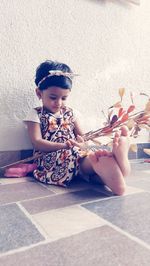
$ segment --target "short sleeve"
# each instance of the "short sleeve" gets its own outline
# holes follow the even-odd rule
[[[30,122],[40,123],[40,121],[36,110],[35,109],[31,109],[25,118],[24,120],[23,118],[23,122],[32,121]]]

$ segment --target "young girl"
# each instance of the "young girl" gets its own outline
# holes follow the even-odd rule
[[[36,92],[37,97],[42,101],[42,107],[38,107],[31,110],[26,119],[26,122],[30,138],[36,152],[42,152],[42,156],[37,159],[37,168],[33,174],[36,179],[47,184],[51,184],[63,186],[67,186],[74,177],[78,175],[94,177],[95,175],[117,195],[122,195],[125,190],[124,176],[129,175],[130,167],[128,159],[128,140],[127,136],[128,132],[126,127],[122,127],[120,131],[115,134],[113,144],[112,153],[104,150],[100,150],[96,152],[91,152],[87,155],[83,154],[82,145],[84,144],[78,142],[83,134],[78,121],[72,109],[66,106],[66,101],[71,91],[72,85],[72,79],[75,74],[71,71],[70,67],[62,63],[50,61],[45,61],[37,68],[36,73],[35,83],[37,87]]]

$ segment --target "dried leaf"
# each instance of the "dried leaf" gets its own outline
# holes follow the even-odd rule
[[[150,115],[148,114],[144,114],[146,115],[142,115],[139,119],[138,117],[138,122],[146,122],[150,119]]]
[[[131,144],[130,147],[130,151],[131,151],[136,153],[138,149],[137,146],[137,144]]]
[[[139,133],[140,130],[141,132],[141,128],[145,128],[150,130],[150,98],[147,94],[143,93],[140,94],[142,95],[146,95],[144,96],[149,97],[148,103],[146,105],[145,110],[139,111],[135,113],[129,114],[135,109],[135,105],[133,103],[133,99],[134,95],[131,91],[130,95],[132,103],[127,109],[127,111],[123,108],[122,103],[122,99],[125,92],[125,91],[124,87],[119,90],[119,94],[121,98],[121,101],[117,102],[108,109],[112,110],[108,110],[108,114],[106,117],[105,115],[106,121],[104,124],[105,126],[93,131],[91,131],[87,133],[83,136],[85,140],[90,140],[101,137],[102,139],[110,135],[112,140],[114,136],[114,134],[122,125],[126,125],[129,128],[130,132],[130,137],[134,137],[134,138],[138,137]],[[115,108],[119,108],[117,113]],[[133,147],[135,151],[135,146],[133,146]],[[103,144],[103,139],[102,142]]]
[[[127,111],[127,113],[131,113],[135,108],[135,105],[130,105]]]
[[[114,104],[113,107],[118,108],[120,108],[122,106],[121,103],[122,102],[118,102]]]
[[[125,112],[125,111],[122,107],[119,109],[118,115],[119,119]]]
[[[143,150],[146,154],[150,155],[150,149],[143,149]]]
[[[111,122],[110,123],[112,126],[118,119],[117,114],[116,116],[115,114],[112,118]]]
[[[129,119],[127,123],[126,124],[126,125],[130,131],[133,127],[134,127],[135,123],[133,119]]]
[[[120,88],[119,90],[119,94],[121,98],[121,102],[123,97],[123,96],[125,92],[125,89],[124,88]]]
[[[118,102],[117,102],[113,105],[110,107],[109,108],[109,109],[114,108],[120,108],[122,106],[120,101]]]
[[[121,120],[122,123],[128,120],[128,114],[127,114],[123,115],[123,116]]]
[[[134,100],[135,94],[132,92],[130,92],[130,96],[132,104],[134,104]]]
[[[150,127],[148,125],[144,124],[140,124],[139,127],[139,128],[143,128],[149,130],[150,130]]]

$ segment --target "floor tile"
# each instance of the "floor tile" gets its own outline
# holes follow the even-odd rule
[[[141,173],[146,170],[148,170],[146,171],[150,170],[150,163],[144,163],[144,159],[139,160],[134,162],[131,161],[131,169],[134,174],[134,171],[138,172],[136,173]]]
[[[60,238],[65,237],[93,228],[100,226],[105,224],[105,221],[96,215],[85,209],[79,206],[71,206],[68,208],[63,208],[42,213],[38,214],[32,216],[36,223],[38,223],[47,234],[51,240],[55,240]]]
[[[106,195],[102,194],[102,193],[95,190],[86,189],[86,190],[79,191],[67,193],[59,195],[55,195],[50,197],[40,198],[42,199],[31,200],[27,202],[22,202],[22,204],[26,209],[29,213],[34,214],[41,212],[47,211],[53,209],[61,208],[69,206],[74,204],[78,204],[89,201],[97,199],[106,197]]]
[[[14,178],[9,178],[3,177],[5,178],[0,178],[0,185],[12,184],[26,182],[31,182],[32,180],[33,179],[29,177],[25,177],[17,178],[18,177]]]
[[[42,186],[38,183],[30,182],[25,182],[23,183],[12,184],[6,185],[0,185],[0,204],[8,203],[12,202],[19,201],[27,199],[31,199],[33,198],[45,196],[49,195],[54,194],[52,191],[48,190]]]
[[[76,181],[78,180],[74,181],[72,181],[70,185],[67,187],[61,187],[53,185],[48,185],[50,186],[44,185],[48,187],[46,188],[49,189],[55,193],[58,194],[66,193],[76,191],[78,190],[89,189],[91,188],[91,184],[90,184],[87,182],[80,180]]]
[[[78,266],[76,265],[85,266],[100,266],[98,265],[107,266],[149,266],[150,256],[150,251],[140,245],[134,241],[121,234],[115,230],[110,227],[106,226],[101,227],[86,231],[76,235],[47,244],[42,245],[33,248],[29,250],[12,255],[0,258],[0,264],[10,266],[14,265],[19,266],[59,266]]]
[[[122,197],[118,197],[110,199],[104,201],[100,201],[84,204],[82,206],[93,212],[124,230],[149,244],[150,244],[150,229],[149,231],[150,225],[150,193],[143,192]]]
[[[133,185],[129,186],[126,186],[126,190],[124,196],[127,195],[129,195],[135,193],[143,192],[143,189],[136,187],[134,186],[136,185],[131,186]]]
[[[17,248],[30,245],[34,243],[36,243],[44,239],[43,237],[36,228],[20,209],[16,204],[8,204],[10,205],[0,206],[0,253]]]
[[[140,178],[131,179],[127,181],[127,184],[133,187],[145,190],[145,191],[149,191],[150,193],[150,174],[148,178],[147,179],[144,175],[144,177],[139,179]]]

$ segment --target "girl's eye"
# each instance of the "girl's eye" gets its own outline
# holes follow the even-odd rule
[[[64,97],[66,98],[62,98],[63,102],[64,101],[68,98]]]
[[[56,100],[56,97],[48,97],[52,100]]]

